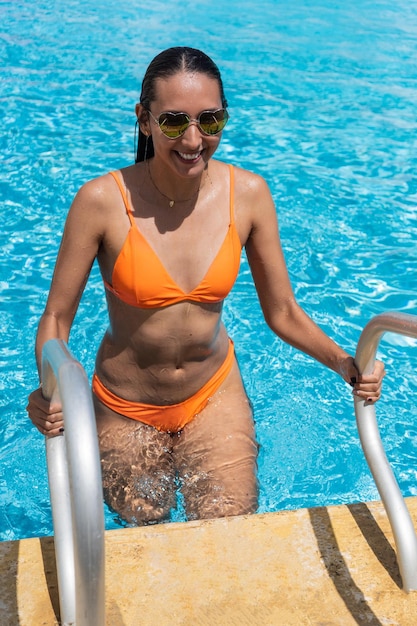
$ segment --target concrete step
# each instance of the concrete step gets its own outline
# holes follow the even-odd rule
[[[406,593],[402,590],[391,529],[382,502],[335,506],[185,523],[176,523],[106,532],[106,625],[111,626],[337,626],[363,625],[372,626],[417,626],[417,592]],[[59,612],[53,538],[47,537],[0,543],[0,626],[52,626],[58,624]],[[407,506],[417,527],[417,498],[407,498]]]

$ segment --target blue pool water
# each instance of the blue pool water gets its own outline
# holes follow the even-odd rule
[[[260,173],[268,180],[277,205],[284,249],[293,285],[299,301],[325,331],[353,353],[363,326],[374,315],[389,310],[417,313],[417,5],[408,1],[334,0],[232,0],[214,5],[205,0],[163,2],[130,0],[117,6],[108,0],[36,0],[0,0],[0,95],[2,124],[0,138],[1,266],[0,283],[0,540],[52,534],[43,440],[26,418],[25,407],[28,392],[37,385],[33,348],[37,323],[44,306],[67,209],[76,190],[85,180],[133,161],[134,106],[140,90],[139,81],[149,61],[159,50],[174,45],[198,46],[214,58],[222,70],[231,116],[218,157]],[[263,322],[245,258],[239,278],[226,306],[225,319],[235,344],[249,394],[253,400],[260,445],[261,511],[374,499],[379,497],[360,450],[350,392],[336,375],[276,339]],[[416,341],[387,334],[379,349],[388,371],[384,397],[376,409],[386,448],[404,495],[417,495]],[[95,267],[74,325],[69,346],[91,377],[95,351],[107,322],[102,283]],[[115,524],[109,512],[105,512],[108,529]]]

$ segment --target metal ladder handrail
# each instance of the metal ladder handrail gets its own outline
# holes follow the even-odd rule
[[[373,476],[391,525],[397,552],[397,559],[405,592],[417,590],[417,536],[408,510],[390,465],[386,456],[379,432],[374,405],[369,404],[354,395],[354,404],[358,430],[363,451],[368,464]],[[361,334],[356,351],[355,362],[360,373],[365,374],[373,373],[376,352],[382,335],[386,332],[391,332],[417,338],[417,316],[407,314],[387,312],[376,316],[366,325]]]
[[[104,553],[104,516],[101,471],[95,417],[91,393],[87,377],[80,363],[75,360],[62,340],[52,339],[45,343],[42,353],[42,370],[41,374],[43,393],[46,398],[62,402],[65,430],[62,435],[46,438],[46,454],[53,521],[61,620],[62,626],[105,626]]]

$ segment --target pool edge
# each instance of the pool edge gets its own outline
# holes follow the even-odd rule
[[[106,531],[106,624],[113,626],[179,625],[184,626],[271,626],[354,625],[360,623],[414,626],[417,613],[417,592],[406,593],[402,590],[391,528],[382,503],[374,502],[296,510],[237,517]],[[58,604],[53,538],[45,537],[0,543],[1,586],[0,591],[0,624],[50,626],[57,624]],[[417,527],[417,496],[405,499],[413,521]]]

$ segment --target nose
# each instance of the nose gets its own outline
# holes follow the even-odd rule
[[[189,125],[183,135],[183,138],[187,139],[191,144],[199,143],[203,134],[200,130],[197,124],[198,124],[197,120],[190,120]]]

